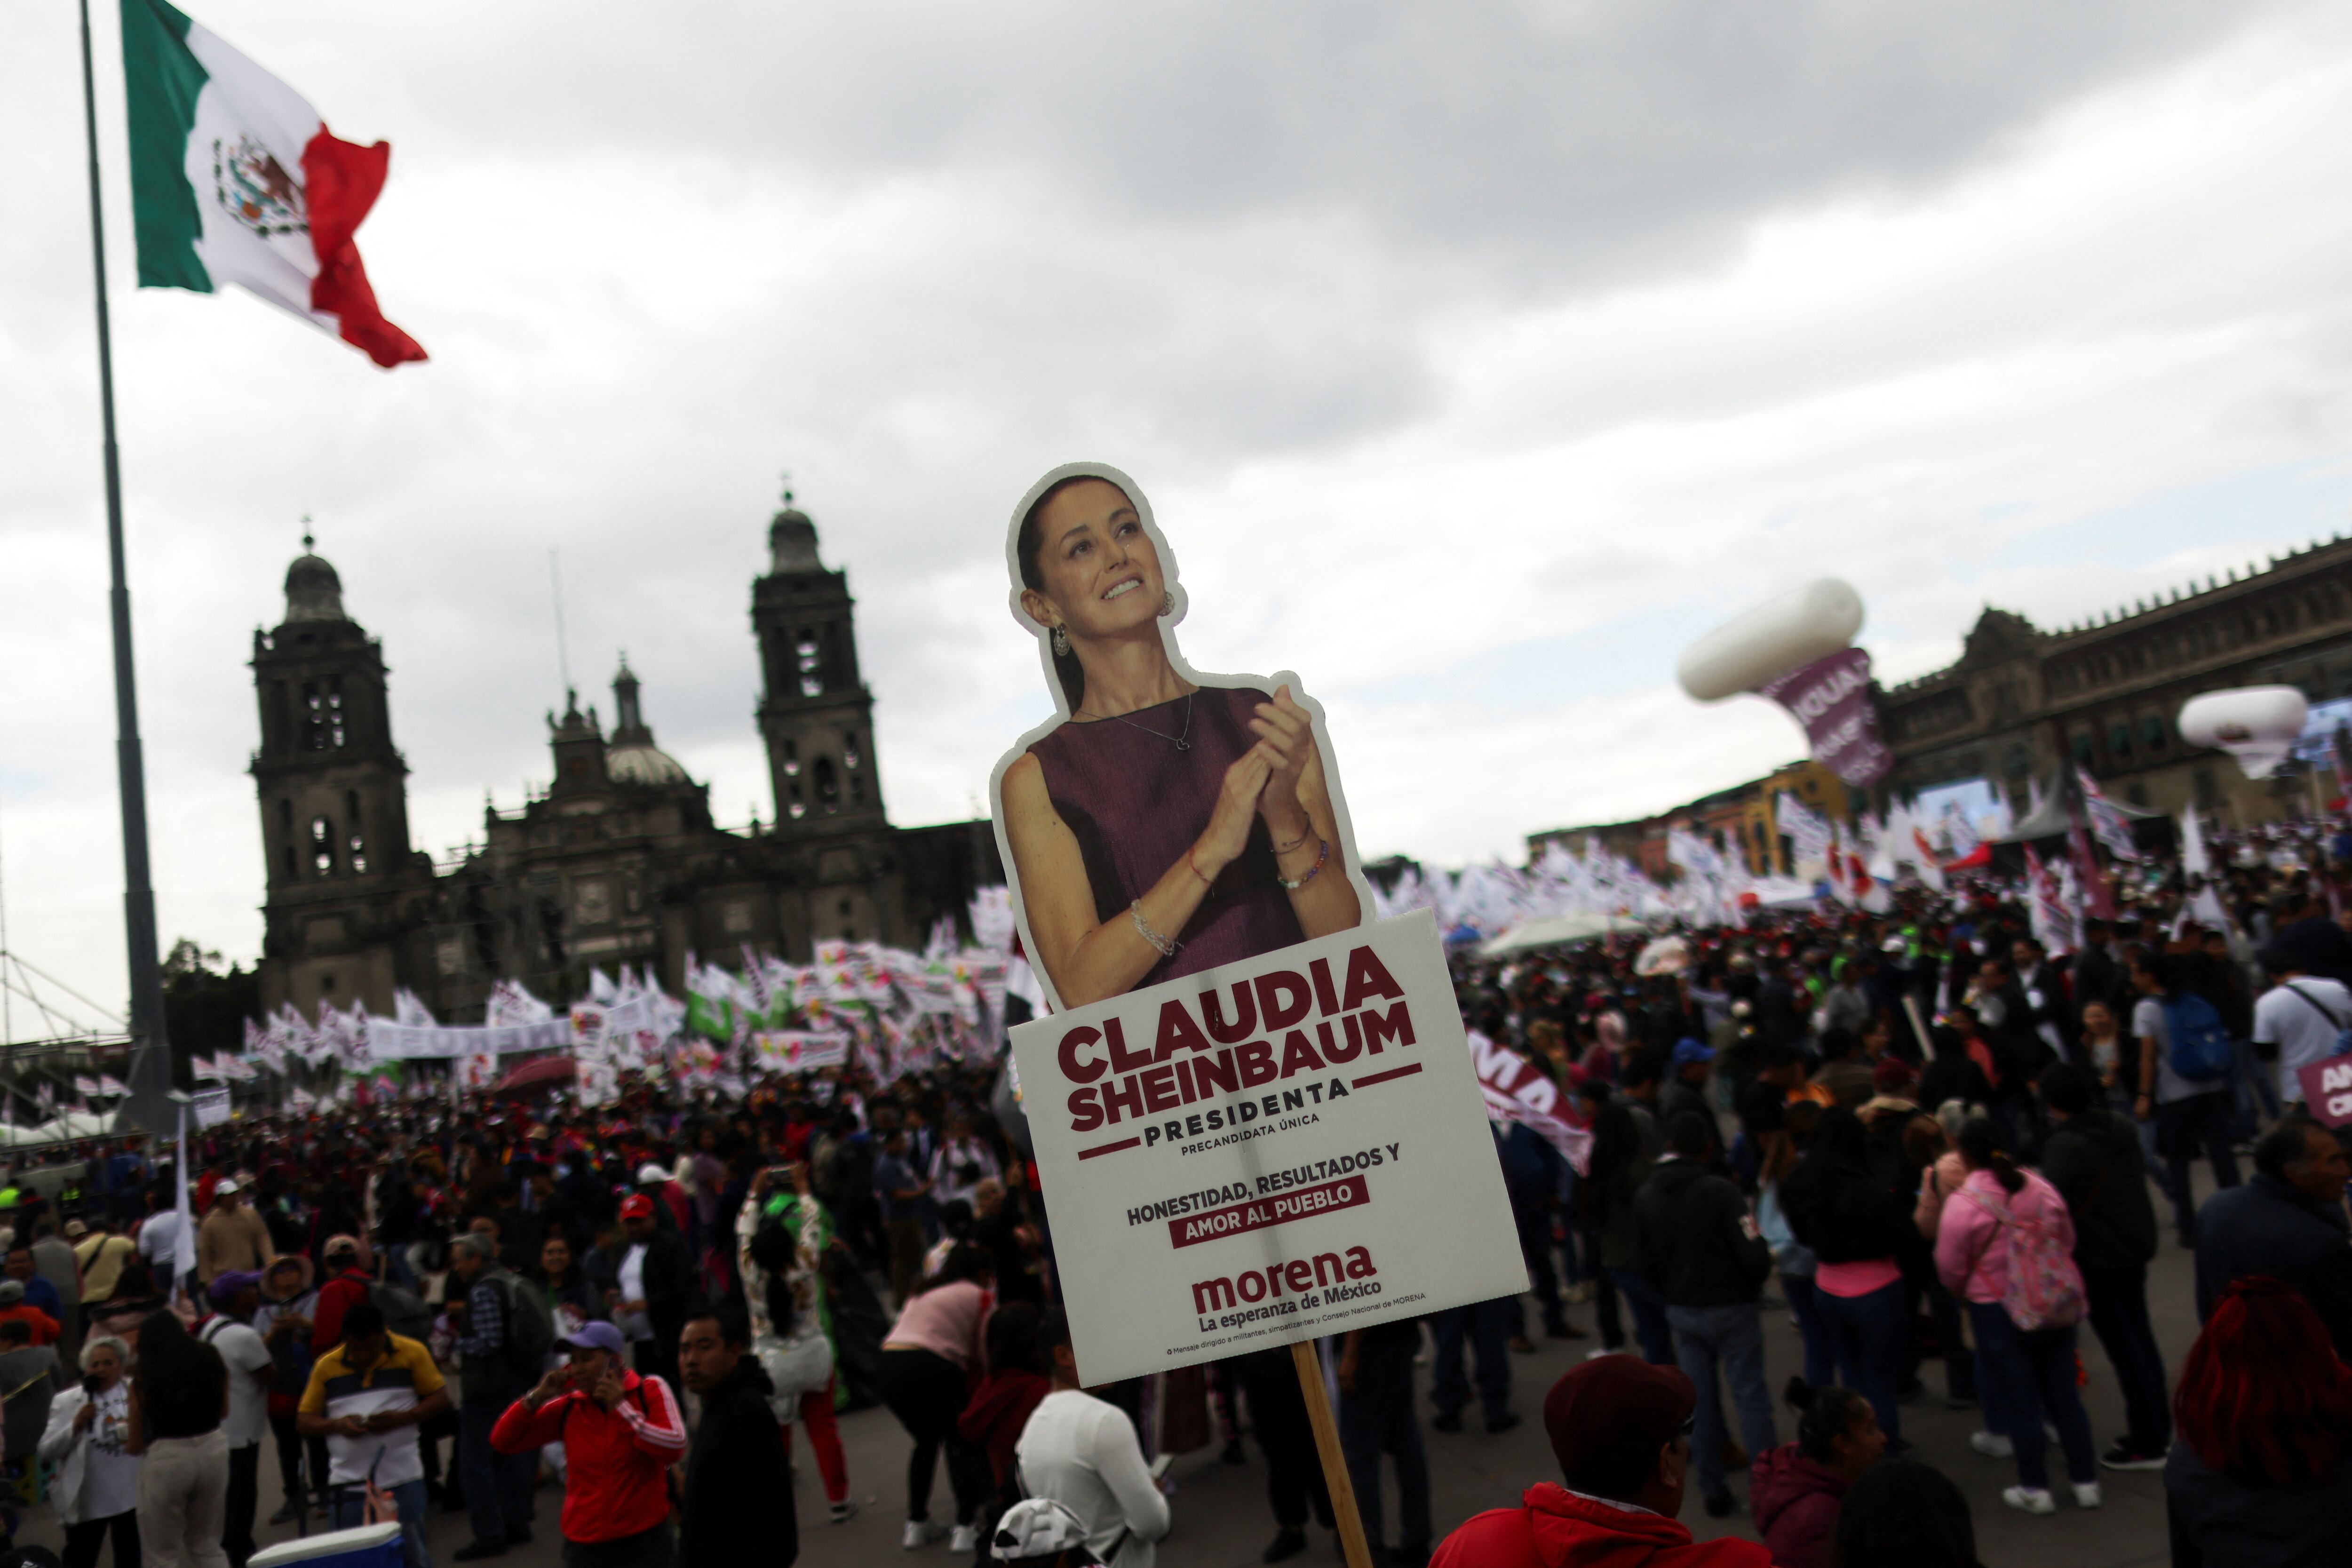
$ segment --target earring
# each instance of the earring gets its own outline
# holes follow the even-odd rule
[[[1164,617],[1172,615],[1174,607],[1172,591],[1164,593],[1161,609],[1160,615]]]
[[[1069,640],[1066,628],[1057,623],[1051,630],[1050,644],[1055,657],[1066,657],[1070,651]]]

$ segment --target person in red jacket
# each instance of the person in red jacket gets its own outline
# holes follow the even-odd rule
[[[1432,1556],[1429,1568],[1768,1568],[1771,1559],[1764,1546],[1729,1537],[1699,1542],[1676,1520],[1684,1500],[1691,1458],[1690,1435],[1696,1397],[1690,1379],[1676,1367],[1653,1365],[1630,1355],[1610,1355],[1575,1366],[1552,1386],[1543,1404],[1545,1424],[1563,1483],[1537,1483],[1524,1493],[1519,1507],[1478,1513],[1448,1535]]]
[[[321,1251],[326,1279],[319,1290],[313,1313],[311,1344],[314,1354],[322,1355],[341,1342],[343,1315],[354,1305],[371,1300],[371,1277],[361,1266],[361,1246],[356,1237],[339,1235],[330,1237]]]
[[[578,1554],[605,1568],[669,1568],[677,1556],[670,1525],[667,1471],[686,1454],[687,1434],[676,1397],[660,1378],[641,1378],[627,1367],[623,1338],[609,1321],[588,1322],[559,1343],[569,1358],[502,1414],[491,1431],[491,1447],[502,1454],[521,1454],[561,1441],[565,1450],[566,1480],[560,1528],[568,1548],[593,1548]]]
[[[1874,1407],[1856,1391],[1837,1387],[1811,1388],[1792,1379],[1786,1398],[1801,1412],[1797,1439],[1758,1455],[1751,1468],[1750,1508],[1758,1528],[1763,1532],[1776,1568],[1822,1568],[1831,1559],[1831,1547],[1844,1495],[1855,1480],[1884,1456],[1888,1440],[1877,1423]]]

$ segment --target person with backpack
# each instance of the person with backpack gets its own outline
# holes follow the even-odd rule
[[[542,1297],[500,1266],[495,1243],[471,1231],[452,1240],[451,1270],[463,1293],[447,1303],[461,1358],[458,1459],[474,1538],[452,1554],[460,1563],[493,1558],[531,1539],[532,1489],[538,1468],[536,1448],[509,1453],[495,1447],[491,1436],[502,1414],[541,1379],[544,1359],[553,1343],[553,1331]]]
[[[2011,1162],[1990,1119],[1979,1116],[1962,1126],[1957,1141],[1967,1178],[1942,1206],[1936,1252],[1937,1273],[1955,1296],[1966,1301],[1980,1362],[1981,1395],[1994,1428],[1971,1437],[1971,1446],[1988,1457],[2014,1458],[2019,1481],[2001,1494],[2006,1504],[2029,1514],[2048,1515],[2056,1510],[2048,1479],[2045,1416],[2058,1430],[2076,1504],[2097,1509],[2103,1501],[2090,1424],[2076,1385],[2076,1326],[2085,1311],[2083,1279],[2073,1258],[2075,1233],[2063,1198],[2048,1181]]]
[[[592,1562],[599,1568],[670,1568],[678,1560],[669,1521],[668,1470],[687,1452],[687,1432],[677,1399],[660,1378],[642,1378],[626,1365],[625,1342],[610,1321],[591,1321],[572,1331],[559,1346],[568,1358],[499,1414],[489,1438],[499,1455],[534,1457],[544,1447],[560,1444],[565,1454],[566,1482],[560,1525],[567,1561]]]
[[[2303,1067],[2333,1057],[2352,1039],[2352,994],[2338,981],[2309,973],[2298,964],[2294,950],[2273,942],[2259,955],[2273,984],[2254,1004],[2251,1044],[2252,1052],[2275,1075],[2277,1099],[2285,1109],[2302,1110],[2305,1095],[2298,1073]]]
[[[2184,1247],[2194,1247],[2196,1230],[2190,1171],[2200,1147],[2211,1163],[2217,1189],[2235,1188],[2241,1180],[2231,1144],[2231,1070],[2234,1048],[2217,1010],[2209,1002],[2179,984],[2171,956],[2143,948],[2132,954],[2132,980],[2141,996],[2132,1014],[2132,1031],[2138,1041],[2138,1086],[2133,1108],[2137,1119],[2155,1123],[2157,1148],[2166,1165],[2165,1184],[2174,1207],[2178,1237]]]
[[[222,1545],[233,1568],[244,1568],[258,1548],[252,1531],[257,1508],[261,1442],[268,1431],[268,1399],[276,1381],[273,1353],[251,1323],[259,1307],[260,1271],[227,1271],[215,1276],[207,1291],[213,1312],[194,1326],[196,1339],[218,1351],[228,1371],[228,1411],[222,1426],[229,1447],[229,1473]]]

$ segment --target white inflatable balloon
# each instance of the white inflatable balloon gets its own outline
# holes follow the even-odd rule
[[[2249,779],[2267,778],[2300,737],[2307,717],[2309,704],[2301,690],[2289,686],[2263,686],[2203,693],[2187,701],[2178,715],[2177,727],[2183,740],[2193,745],[2221,749],[2231,753]]]
[[[1864,607],[1856,591],[1841,580],[1825,577],[1759,605],[1701,637],[1685,651],[1677,669],[1683,689],[1700,701],[1710,702],[1759,689],[1774,679],[1849,647],[1864,623]]]

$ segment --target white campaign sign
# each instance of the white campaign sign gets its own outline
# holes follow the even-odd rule
[[[1096,1384],[1520,1292],[1527,1279],[1486,1113],[1431,913],[1425,909],[1019,1026],[1011,1034],[1083,1379]]]

